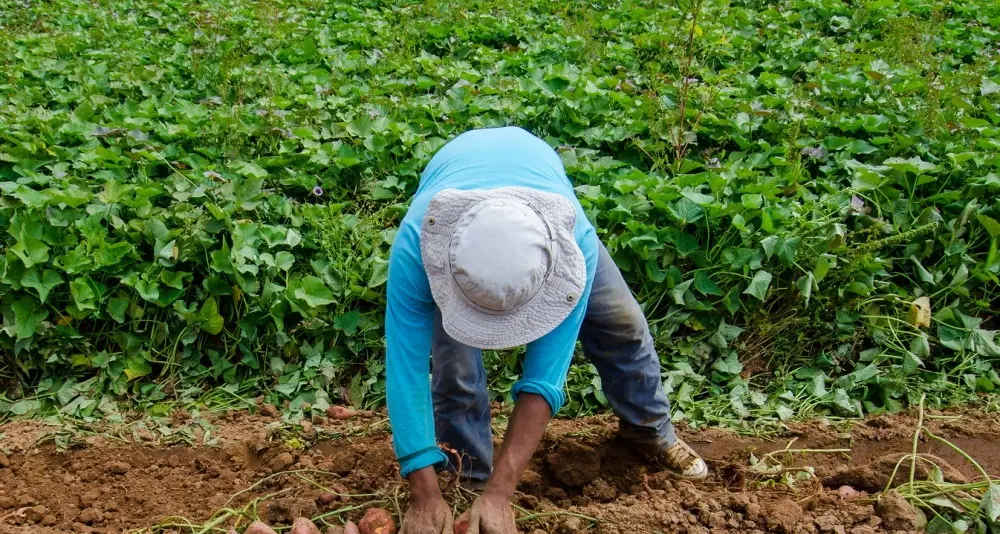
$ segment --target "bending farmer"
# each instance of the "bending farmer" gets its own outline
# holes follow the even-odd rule
[[[516,534],[510,500],[548,422],[566,400],[563,388],[577,339],[601,376],[604,393],[619,418],[622,439],[651,455],[678,477],[697,480],[707,477],[706,463],[673,432],[668,401],[662,389],[659,362],[645,317],[609,254],[584,215],[558,156],[546,143],[517,127],[470,131],[449,142],[430,161],[396,237],[390,257],[386,326],[388,406],[396,453],[412,492],[401,534],[451,534],[453,518],[439,491],[436,472],[451,460],[437,445],[442,442],[462,453],[462,482],[482,493],[470,509],[470,534]],[[512,387],[516,404],[495,463],[482,349],[503,349],[527,344],[522,379]]]

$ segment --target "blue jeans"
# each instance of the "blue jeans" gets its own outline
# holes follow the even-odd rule
[[[594,282],[579,338],[586,356],[595,366],[602,380],[603,393],[619,419],[620,433],[624,439],[651,452],[662,450],[675,442],[676,438],[670,416],[670,406],[660,380],[660,364],[644,314],[606,248],[601,243]],[[461,475],[465,483],[473,487],[482,487],[492,472],[493,448],[490,409],[482,351],[456,342],[445,333],[438,313],[432,348],[432,389],[437,440],[461,454]],[[458,470],[458,459],[450,455],[450,469]]]

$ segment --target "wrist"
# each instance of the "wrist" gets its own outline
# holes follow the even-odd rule
[[[483,492],[482,497],[494,500],[499,500],[510,501],[513,497],[516,490],[516,483],[512,485],[513,484],[504,483],[499,481],[495,482],[491,479],[487,486]]]
[[[411,504],[418,506],[433,502],[443,500],[438,483],[437,475],[432,465],[413,472],[407,478],[410,486]]]

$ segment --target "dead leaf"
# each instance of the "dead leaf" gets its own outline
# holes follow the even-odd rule
[[[930,327],[931,323],[931,304],[928,297],[924,296],[914,300],[911,304],[907,320],[909,323],[918,328],[925,327]]]

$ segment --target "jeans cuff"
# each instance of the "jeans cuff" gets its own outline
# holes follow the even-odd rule
[[[647,427],[640,427],[620,420],[619,429],[619,434],[620,438],[637,448],[652,454],[656,454],[668,448],[677,442],[677,437],[673,425],[668,422],[661,431]]]

